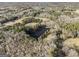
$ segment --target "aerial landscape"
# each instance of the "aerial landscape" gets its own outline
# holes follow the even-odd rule
[[[0,2],[0,57],[79,57],[79,3],[77,2]]]

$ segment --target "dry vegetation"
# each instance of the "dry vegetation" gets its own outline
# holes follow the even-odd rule
[[[74,57],[79,56],[79,8],[78,10],[79,4],[77,3],[47,3],[9,3],[5,2],[7,3],[0,4],[1,5],[0,10],[0,56],[4,56],[17,57],[48,57]],[[76,6],[74,5],[76,4]]]

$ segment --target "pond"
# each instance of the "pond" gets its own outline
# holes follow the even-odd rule
[[[49,29],[45,27],[47,26],[40,26],[36,29],[32,29],[26,30],[24,31],[32,37],[36,38],[37,39],[45,33],[45,32]]]

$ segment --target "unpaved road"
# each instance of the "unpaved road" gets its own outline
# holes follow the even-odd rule
[[[28,18],[30,17],[21,17],[23,18],[13,21],[9,21],[11,22],[4,23],[4,25],[0,27],[1,28],[9,26],[12,26],[17,23],[21,23],[22,24],[24,19]],[[45,21],[49,21],[51,19],[45,18],[33,17],[36,19],[40,19],[45,22]]]

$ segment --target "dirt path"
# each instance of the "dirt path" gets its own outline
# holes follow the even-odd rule
[[[0,27],[1,28],[9,26],[12,26],[17,23],[23,23],[23,20],[27,18],[30,18],[28,17],[21,17],[23,18],[13,21],[11,21],[3,24],[5,25]],[[40,19],[44,21],[49,21],[51,19],[45,18],[33,17],[36,19]]]

